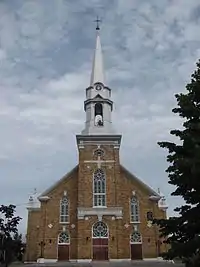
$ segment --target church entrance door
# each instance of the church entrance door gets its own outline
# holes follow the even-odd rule
[[[130,239],[130,246],[131,260],[138,260],[143,259],[142,246],[142,239],[141,234],[137,231],[135,231],[131,234]]]
[[[68,261],[69,259],[69,245],[58,245],[58,261]]]
[[[93,260],[101,261],[106,260],[108,260],[108,228],[106,224],[100,221],[93,225],[92,233],[93,233],[92,245],[93,253]]]
[[[106,238],[96,238],[98,239],[93,239],[93,260],[108,260],[108,239]]]
[[[139,260],[143,258],[142,255],[142,245],[140,244],[131,244],[131,260]]]
[[[58,237],[58,261],[68,261],[70,257],[70,239],[68,231],[63,231],[65,232],[61,232]]]

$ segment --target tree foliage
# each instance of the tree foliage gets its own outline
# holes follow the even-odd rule
[[[15,212],[16,206],[12,205],[6,206],[1,204],[0,209],[0,260],[4,262],[6,266],[12,261],[15,256],[15,252],[19,251],[20,240],[20,236],[18,233],[18,225],[21,219],[19,216],[15,216]]]
[[[197,68],[192,75],[191,82],[186,87],[186,93],[175,94],[178,106],[171,111],[179,116],[184,120],[182,129],[171,130],[170,134],[180,139],[177,144],[170,142],[159,142],[160,147],[167,149],[169,153],[167,159],[169,166],[166,171],[168,174],[169,179],[168,183],[175,186],[175,191],[170,195],[175,196],[181,196],[184,200],[184,205],[177,207],[174,211],[178,212],[179,216],[170,218],[165,220],[155,220],[155,222],[160,228],[161,236],[166,238],[166,243],[170,244],[170,249],[163,256],[167,259],[173,259],[176,257],[180,257],[183,261],[188,262],[189,266],[200,266],[200,183],[200,60],[197,64]],[[197,263],[191,263],[194,258]]]

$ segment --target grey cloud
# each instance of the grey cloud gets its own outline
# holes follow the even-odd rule
[[[167,195],[170,206],[169,214],[173,214],[175,203],[180,203],[180,199],[172,199],[169,195],[172,188],[167,183],[166,166],[166,152],[157,146],[157,141],[170,140],[169,130],[176,127],[181,127],[181,120],[172,114],[171,109],[176,105],[174,94],[183,90],[195,67],[195,63],[200,55],[200,39],[197,33],[199,26],[198,13],[199,5],[198,0],[133,1],[129,0],[107,1],[51,1],[51,6],[48,1],[22,1],[18,0],[13,5],[12,1],[1,2],[0,10],[0,129],[1,150],[0,155],[0,174],[2,178],[0,190],[1,198],[4,203],[12,202],[18,204],[18,212],[24,219],[19,229],[25,232],[26,216],[25,204],[31,191],[36,186],[40,192],[57,180],[77,163],[77,152],[75,138],[75,134],[80,132],[83,128],[85,117],[83,106],[85,95],[84,89],[88,86],[95,40],[95,17],[98,13],[103,20],[101,34],[101,40],[103,45],[107,84],[112,88],[113,98],[115,105],[113,117],[113,123],[117,131],[123,134],[121,153],[121,162],[144,181],[150,184],[153,188],[161,187],[162,192]]]

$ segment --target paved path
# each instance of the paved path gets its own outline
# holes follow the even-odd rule
[[[13,264],[9,267],[184,267],[184,265],[182,264],[174,264],[170,262],[160,261],[154,261],[150,260],[152,261],[133,261],[127,262],[129,261],[119,262],[99,262],[83,263],[63,262],[53,263],[49,264],[45,263],[37,264],[36,263],[30,264]]]

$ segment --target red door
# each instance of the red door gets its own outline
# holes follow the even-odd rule
[[[131,244],[131,260],[139,260],[143,258],[142,255],[142,244]]]
[[[102,260],[108,260],[108,238],[96,238],[94,239],[93,240],[93,260],[101,261]]]
[[[68,261],[69,259],[69,245],[58,245],[58,260],[61,261]]]

